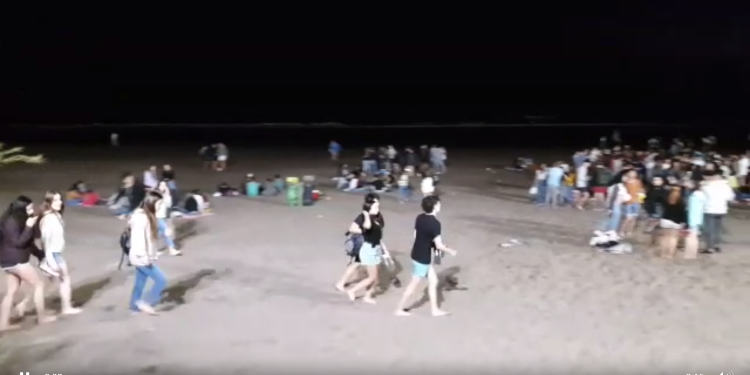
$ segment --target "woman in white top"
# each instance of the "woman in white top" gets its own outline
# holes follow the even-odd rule
[[[421,191],[424,197],[430,196],[434,194],[435,192],[434,180],[432,176],[428,173],[426,173],[423,178],[421,182]]]
[[[62,218],[62,214],[64,210],[63,201],[60,192],[53,191],[45,194],[43,206],[44,212],[40,221],[41,240],[45,254],[45,261],[48,267],[55,271],[58,275],[51,277],[58,282],[61,301],[61,314],[66,315],[79,314],[82,310],[79,308],[72,307],[71,297],[72,291],[71,287],[72,283],[67,265],[62,255],[65,247],[64,228],[64,223]]]
[[[163,180],[158,183],[157,190],[162,196],[162,198],[158,203],[156,207],[156,215],[159,235],[164,241],[168,248],[169,254],[175,256],[182,255],[181,251],[177,250],[173,238],[173,231],[169,222],[170,218],[169,217],[170,210],[172,206],[172,199],[170,190],[167,180]]]
[[[156,215],[157,206],[162,199],[162,195],[155,191],[149,191],[140,207],[134,211],[130,219],[130,240],[129,261],[135,268],[135,281],[130,302],[130,310],[136,312],[143,312],[153,315],[157,314],[153,307],[160,301],[162,292],[166,284],[166,279],[163,273],[154,263],[157,258],[154,243],[158,235],[158,227]],[[145,285],[149,277],[154,283],[144,300],[142,297]]]

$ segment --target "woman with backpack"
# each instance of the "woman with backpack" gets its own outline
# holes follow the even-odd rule
[[[149,191],[140,207],[134,211],[130,219],[130,240],[129,261],[135,268],[135,281],[129,306],[130,310],[134,312],[142,312],[152,315],[157,315],[153,307],[160,301],[162,291],[166,285],[166,279],[163,273],[154,263],[158,257],[154,247],[154,242],[158,237],[158,224],[156,214],[158,204],[162,199],[162,195],[155,191]],[[144,300],[142,299],[143,291],[148,278],[155,282]]]
[[[0,332],[18,327],[9,325],[10,315],[13,299],[22,282],[27,282],[32,286],[34,301],[37,313],[37,320],[40,325],[57,319],[52,316],[45,316],[46,311],[44,306],[44,285],[42,280],[29,262],[30,254],[29,250],[33,245],[34,227],[37,221],[38,217],[34,215],[32,200],[24,196],[19,196],[0,217],[0,235],[3,239],[0,243],[0,266],[6,275],[6,293],[0,305]],[[19,315],[23,315],[25,311],[25,303],[23,302],[16,306]]]
[[[380,199],[376,194],[367,194],[362,213],[356,217],[350,228],[350,232],[357,231],[361,233],[364,240],[358,254],[359,258],[360,264],[366,267],[368,276],[346,291],[349,298],[352,301],[356,300],[357,293],[361,290],[366,289],[363,301],[372,304],[376,303],[373,297],[378,283],[378,269],[384,258],[390,259],[390,255],[382,241],[383,229],[385,225],[383,216],[379,209]]]
[[[41,236],[41,240],[45,254],[45,262],[47,267],[55,271],[58,275],[53,277],[59,284],[59,289],[61,301],[61,314],[66,315],[74,315],[83,311],[79,308],[72,307],[71,294],[72,294],[70,273],[65,260],[62,255],[65,248],[65,236],[64,222],[62,216],[64,211],[64,207],[62,197],[60,193],[56,191],[48,191],[45,195],[43,206],[43,213],[39,225]]]

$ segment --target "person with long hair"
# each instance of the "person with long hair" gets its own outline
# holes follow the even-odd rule
[[[441,235],[441,223],[435,218],[442,208],[438,196],[427,196],[422,201],[422,208],[424,212],[418,216],[415,223],[414,242],[411,254],[413,266],[413,277],[401,298],[395,312],[396,316],[409,316],[410,312],[406,310],[406,304],[424,278],[428,278],[428,294],[432,315],[436,317],[447,315],[449,313],[439,308],[437,290],[439,281],[437,273],[433,265],[438,263],[443,251],[456,257],[457,251],[446,246],[443,242]]]
[[[350,300],[355,301],[357,294],[360,290],[366,289],[363,301],[372,304],[376,303],[373,297],[378,284],[379,274],[378,269],[384,258],[391,258],[385,245],[382,241],[383,229],[385,225],[384,218],[380,210],[380,198],[375,194],[367,194],[362,213],[356,217],[350,228],[350,232],[361,233],[364,241],[359,251],[359,258],[360,264],[366,267],[368,276],[346,291]],[[341,280],[337,287],[342,285]]]
[[[163,196],[158,192],[149,191],[139,208],[134,211],[129,222],[131,232],[129,258],[130,263],[135,267],[135,280],[129,306],[130,310],[134,312],[142,312],[152,315],[156,315],[154,307],[160,300],[162,291],[166,285],[166,278],[158,266],[154,263],[158,256],[154,247],[154,242],[158,237],[158,224],[156,215],[157,207]],[[145,285],[149,278],[153,279],[153,285],[144,300],[142,297]]]
[[[161,194],[162,198],[158,203],[156,207],[156,215],[159,235],[164,241],[168,248],[169,254],[175,256],[182,255],[182,252],[176,249],[173,237],[173,232],[170,223],[170,212],[172,205],[172,198],[170,189],[167,180],[162,180],[157,185],[157,191]]]
[[[73,315],[83,311],[79,308],[72,307],[72,282],[67,264],[62,254],[65,248],[65,236],[64,222],[62,217],[64,210],[64,206],[61,194],[56,191],[48,191],[45,195],[43,205],[43,213],[39,225],[41,236],[41,240],[45,254],[44,261],[48,267],[55,271],[58,275],[53,277],[59,284],[59,289],[61,301],[61,314],[66,315]]]
[[[44,285],[42,280],[34,269],[29,263],[30,253],[28,249],[32,246],[34,227],[38,219],[34,214],[34,208],[30,198],[23,196],[18,196],[0,217],[0,229],[2,233],[2,242],[0,242],[0,266],[6,275],[6,293],[0,305],[0,331],[18,328],[18,326],[9,326],[10,315],[13,299],[22,282],[26,282],[33,287],[33,297],[37,314],[37,323],[42,324],[57,320],[52,316],[46,316],[44,297]],[[21,302],[17,308],[19,315],[24,315],[25,303]]]
[[[678,243],[679,233],[687,221],[687,212],[683,197],[682,187],[678,185],[672,185],[668,187],[667,197],[663,207],[663,215],[660,219],[659,225],[661,233],[660,250],[660,256],[667,259],[673,258],[677,248]]]

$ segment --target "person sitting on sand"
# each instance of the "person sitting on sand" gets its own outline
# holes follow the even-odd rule
[[[122,218],[126,215],[130,214],[133,210],[139,206],[145,196],[145,186],[137,180],[132,173],[126,172],[123,176],[122,181],[122,185],[117,194],[110,199],[110,208],[114,214]]]
[[[66,199],[65,204],[71,206],[78,206],[91,207],[104,203],[99,195],[99,194],[88,188],[84,182],[79,180],[74,183],[66,193]]]
[[[215,197],[226,197],[237,196],[239,195],[239,191],[235,188],[234,188],[226,182],[222,182],[217,186],[217,190],[214,194]]]
[[[170,164],[164,164],[162,171],[162,180],[167,181],[168,186],[174,196],[177,189],[176,176],[175,172]]]
[[[286,188],[286,184],[280,174],[276,174],[274,177],[274,183],[273,181],[274,191],[274,195],[278,195],[284,193],[284,192]]]
[[[248,197],[256,197],[262,194],[261,193],[262,187],[260,183],[256,181],[254,174],[248,173],[246,176],[246,180],[242,189]]]
[[[190,192],[185,199],[184,208],[179,209],[189,215],[201,215],[206,213],[209,207],[209,203],[208,198],[201,193],[199,189],[195,189]]]
[[[424,212],[418,216],[415,223],[414,240],[411,255],[413,266],[412,279],[400,300],[395,312],[396,316],[410,316],[406,304],[424,278],[428,278],[428,294],[432,315],[436,317],[447,315],[447,312],[439,308],[437,290],[439,279],[433,265],[437,263],[444,251],[456,257],[457,252],[444,244],[441,235],[442,231],[441,224],[436,217],[442,208],[438,196],[428,196],[422,199],[422,208]]]
[[[261,195],[266,196],[274,196],[279,194],[276,190],[274,183],[272,178],[267,178],[262,187],[261,191]]]
[[[153,165],[143,172],[143,182],[144,186],[148,189],[152,189],[157,187],[159,181],[157,175],[158,177],[157,166]]]

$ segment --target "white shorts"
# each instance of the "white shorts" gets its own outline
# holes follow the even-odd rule
[[[220,161],[227,161],[228,157],[227,155],[219,155],[218,157],[217,155],[217,160]]]

